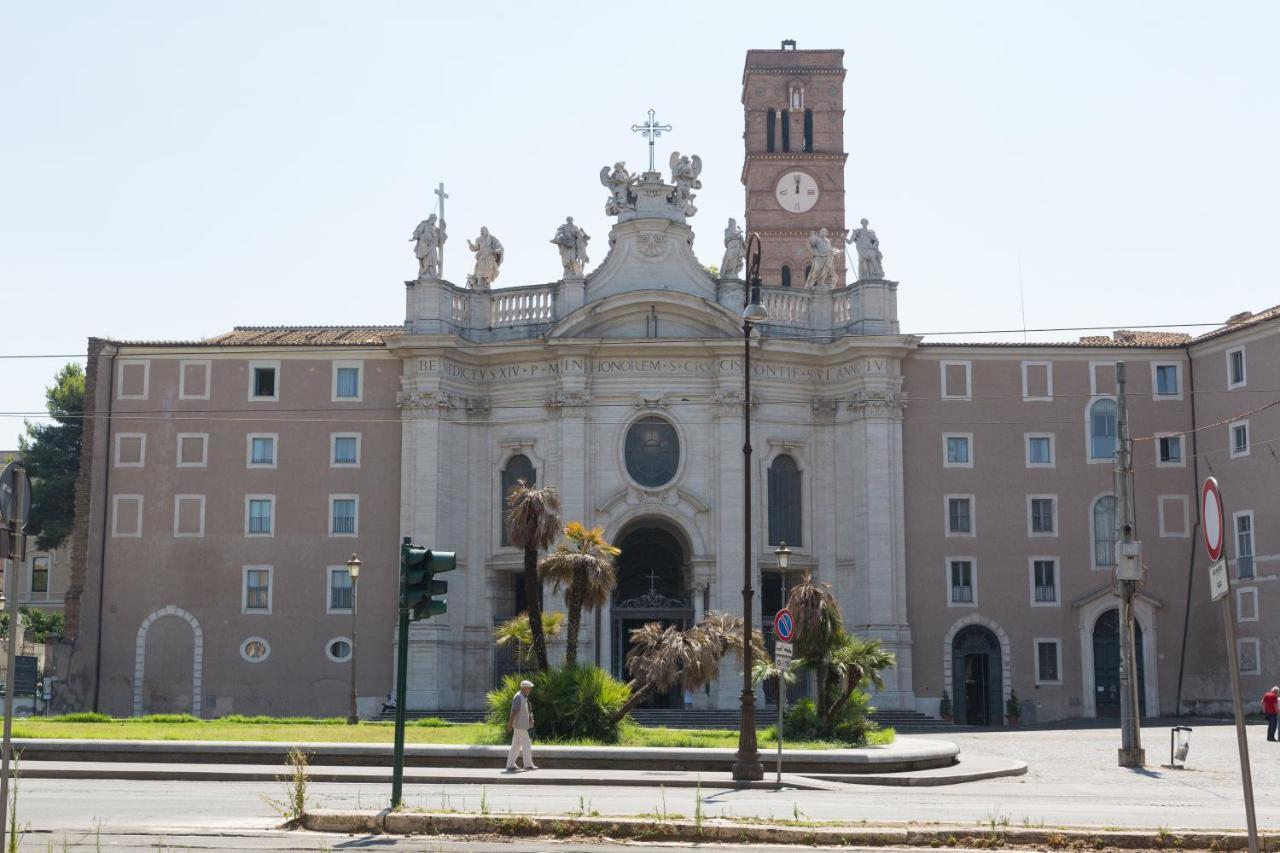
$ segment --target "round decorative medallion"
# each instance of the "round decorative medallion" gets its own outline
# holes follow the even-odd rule
[[[765,91],[764,87],[758,87],[755,89],[755,93],[757,96],[761,96],[765,94]]]
[[[673,426],[663,418],[655,416],[645,416],[634,422],[628,430],[625,441],[624,455],[627,471],[634,481],[645,487],[656,488],[664,485],[673,479],[678,469],[680,456],[679,438]]]
[[[637,250],[641,256],[647,259],[656,260],[662,257],[667,252],[667,235],[656,232],[643,232],[637,236]]]

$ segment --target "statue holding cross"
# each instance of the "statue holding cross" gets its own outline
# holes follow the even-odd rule
[[[439,198],[439,217],[434,213],[419,224],[409,240],[415,243],[415,255],[419,262],[419,279],[438,279],[443,277],[443,248],[447,237],[444,213],[444,201],[449,197],[444,191],[444,186],[441,182],[434,192]]]

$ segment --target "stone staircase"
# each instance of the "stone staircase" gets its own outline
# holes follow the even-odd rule
[[[649,727],[704,729],[737,729],[739,724],[739,712],[737,708],[720,710],[712,709],[638,709],[631,715],[637,724]],[[892,727],[901,732],[924,731],[943,731],[953,728],[952,724],[935,719],[916,711],[894,710],[877,710],[870,717],[883,727]],[[456,723],[472,723],[484,720],[484,712],[480,710],[456,710],[430,711],[410,710],[406,712],[406,719],[437,718]],[[776,720],[776,709],[772,706],[758,706],[757,711],[759,725],[772,725]],[[384,713],[371,718],[376,721],[394,721],[394,714]]]

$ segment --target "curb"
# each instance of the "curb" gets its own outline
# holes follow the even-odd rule
[[[1119,831],[1072,829],[1038,829],[1007,827],[984,829],[968,827],[917,829],[906,827],[814,827],[756,824],[736,824],[710,819],[699,822],[684,820],[661,821],[654,818],[548,817],[515,814],[505,816],[395,812],[388,810],[369,812],[318,810],[306,813],[299,823],[303,829],[318,832],[405,835],[483,835],[513,837],[585,837],[692,843],[703,842],[768,843],[812,846],[941,847],[986,847],[1019,846],[1071,850],[1114,848],[1140,850],[1168,848],[1223,851],[1248,849],[1248,837],[1243,833]],[[1259,839],[1264,848],[1280,843],[1280,834],[1262,834]]]

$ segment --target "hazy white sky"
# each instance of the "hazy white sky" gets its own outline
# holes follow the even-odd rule
[[[724,219],[743,214],[740,82],[745,50],[795,38],[801,48],[840,47],[846,52],[847,218],[869,217],[880,235],[888,275],[898,281],[902,329],[915,332],[1020,328],[1019,259],[1029,327],[1205,322],[1280,302],[1274,263],[1280,223],[1280,110],[1277,106],[1279,5],[1269,2],[847,2],[838,4],[525,2],[136,2],[12,3],[0,39],[5,127],[0,137],[0,261],[6,321],[0,355],[81,353],[89,335],[136,339],[183,339],[213,335],[235,325],[397,323],[403,320],[403,281],[417,273],[408,235],[435,204],[430,188],[443,179],[450,194],[446,276],[460,282],[469,266],[463,240],[487,224],[508,249],[499,287],[557,279],[558,255],[548,239],[567,214],[595,236],[596,263],[603,258],[608,228],[597,173],[607,163],[643,164],[646,143],[628,129],[653,107],[675,130],[658,142],[660,160],[674,148],[704,158],[695,249],[704,263],[719,263]],[[0,412],[43,410],[43,390],[62,360],[0,360]],[[0,446],[15,445],[22,420],[0,415]]]

